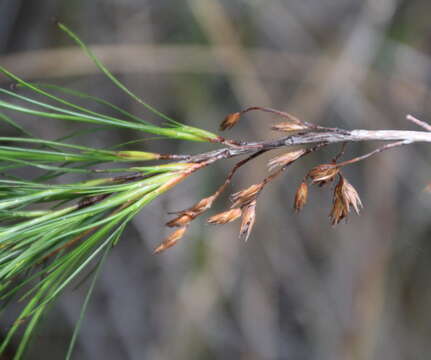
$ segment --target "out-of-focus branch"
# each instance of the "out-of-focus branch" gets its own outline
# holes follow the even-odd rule
[[[164,45],[110,44],[112,45],[92,45],[92,50],[113,72],[130,73],[150,72],[155,73],[200,73],[223,74],[230,71],[217,60],[227,57],[231,50],[229,46],[176,45],[172,44]],[[86,58],[77,47],[61,47],[59,48],[25,51],[0,56],[0,64],[14,73],[19,73],[24,79],[43,78],[53,78],[94,74],[99,72],[93,63]],[[247,48],[244,52],[253,64],[260,76],[272,79],[286,79],[296,75],[310,66],[314,60],[311,56],[291,52],[279,51],[257,48]],[[249,76],[249,69],[239,66],[236,70],[236,76]],[[325,59],[330,64],[330,58]],[[248,104],[256,101],[247,101]],[[272,66],[268,67],[269,62]]]

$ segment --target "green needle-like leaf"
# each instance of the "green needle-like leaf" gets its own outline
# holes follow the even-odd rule
[[[148,139],[130,140],[122,144],[113,144],[103,149],[68,143],[70,139],[101,130],[127,129],[155,135],[159,139],[173,139],[206,142],[219,142],[221,138],[210,132],[179,123],[140,99],[112,74],[77,36],[63,24],[58,24],[59,28],[76,42],[113,84],[142,105],[153,114],[165,121],[165,126],[154,125],[107,101],[85,93],[54,85],[36,84],[29,83],[0,66],[0,71],[18,84],[18,88],[22,93],[0,88],[0,122],[18,132],[18,136],[0,136],[0,261],[0,316],[6,311],[8,304],[19,300],[23,307],[0,345],[0,357],[20,329],[24,327],[14,359],[18,360],[22,358],[38,325],[51,304],[75,281],[80,279],[88,270],[96,265],[96,270],[86,297],[67,352],[67,359],[71,358],[72,353],[85,312],[104,261],[113,247],[119,240],[128,222],[142,209],[193,172],[197,164],[182,161],[165,163],[171,159],[188,159],[130,148],[134,144]],[[42,139],[27,131],[14,120],[11,116],[29,115],[35,117],[43,127],[43,119],[53,119],[91,125],[55,140]],[[114,116],[93,110],[62,97],[84,99],[106,107]],[[83,174],[86,178],[76,182],[67,181],[67,174]],[[143,161],[153,161],[146,166],[141,165]],[[38,173],[31,173],[35,167]]]

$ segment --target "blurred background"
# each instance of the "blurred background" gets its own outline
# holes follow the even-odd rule
[[[176,247],[156,257],[150,254],[166,233],[167,212],[186,208],[216,189],[234,163],[227,161],[199,173],[147,207],[134,220],[106,264],[89,307],[74,354],[74,359],[263,359],[274,360],[427,359],[431,351],[431,287],[428,276],[431,271],[431,195],[423,191],[431,179],[429,147],[421,144],[385,152],[346,169],[345,175],[357,189],[365,206],[363,212],[334,228],[330,226],[331,187],[311,189],[309,201],[301,214],[292,214],[294,191],[309,168],[331,159],[339,149],[336,145],[299,162],[264,191],[258,201],[256,226],[247,244],[238,240],[238,223],[218,227],[206,226],[204,217],[196,220],[187,235]],[[53,17],[73,28],[115,74],[146,101],[179,121],[216,132],[224,115],[252,105],[275,107],[320,125],[348,128],[420,130],[404,119],[409,112],[424,120],[431,120],[431,3],[426,0],[318,0],[198,0],[176,1],[150,0],[38,1],[0,0],[0,64],[26,80],[49,82],[98,95],[150,121],[158,120],[112,85],[62,32],[55,27]],[[47,315],[28,354],[29,359],[63,359],[89,283],[67,291]],[[269,115],[251,114],[228,135],[236,139],[267,139],[275,136],[269,129],[275,118]],[[136,144],[139,150],[185,153],[200,153],[214,146],[167,140]],[[43,138],[55,139],[74,129],[74,123],[43,123],[34,118],[15,119]],[[262,179],[267,171],[264,158],[241,169],[229,191],[237,191]],[[137,133],[107,131],[77,139],[80,144],[104,147],[140,137]],[[378,143],[348,145],[345,159],[373,150]],[[229,206],[225,196],[210,215]],[[0,337],[5,335],[6,326],[0,324]],[[6,87],[11,83],[3,77],[0,85]],[[1,131],[13,135],[10,128]]]

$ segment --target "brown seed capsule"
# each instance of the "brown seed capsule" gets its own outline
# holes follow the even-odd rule
[[[294,202],[294,210],[298,212],[302,209],[305,204],[306,204],[308,196],[308,186],[306,182],[305,181],[301,183],[296,192]]]
[[[304,149],[299,149],[301,150],[292,151],[276,157],[272,159],[268,162],[268,166],[270,171],[279,166],[285,166],[295,161],[304,154],[305,154],[306,150]]]
[[[252,229],[255,222],[256,216],[256,200],[254,200],[246,206],[244,207],[243,211],[242,220],[239,237],[244,237],[244,241],[247,241],[250,235]]]
[[[240,217],[243,211],[239,208],[235,208],[215,215],[211,217],[206,221],[211,224],[225,224],[233,221]]]
[[[323,185],[327,182],[333,180],[335,176],[339,173],[339,168],[334,164],[323,164],[315,167],[310,170],[307,176],[312,179],[312,183],[315,184]]]
[[[223,131],[231,128],[236,125],[237,122],[239,121],[241,114],[240,112],[234,112],[236,113],[232,113],[226,116],[222,123],[220,125],[220,130]]]
[[[309,127],[304,124],[300,123],[288,122],[283,122],[275,124],[271,127],[272,130],[285,132],[289,132],[300,131],[308,129]]]
[[[262,183],[258,183],[258,184],[251,185],[251,186],[241,191],[232,194],[230,198],[233,203],[232,208],[233,208],[246,205],[255,199],[258,194],[262,189],[263,188],[263,184]]]
[[[154,250],[153,254],[156,254],[161,252],[175,245],[178,241],[178,240],[182,238],[185,233],[187,228],[185,227],[181,227],[173,232],[167,237],[166,237],[160,245]]]

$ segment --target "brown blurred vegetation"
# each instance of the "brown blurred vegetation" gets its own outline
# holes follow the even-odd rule
[[[257,222],[247,245],[237,240],[238,224],[210,227],[197,219],[187,236],[176,247],[157,257],[150,252],[165,234],[166,211],[182,209],[212,192],[222,181],[232,163],[218,164],[195,176],[151,205],[137,216],[107,262],[85,320],[75,354],[75,359],[290,359],[294,360],[375,359],[427,359],[431,350],[431,287],[428,283],[431,266],[431,196],[422,190],[431,179],[429,149],[425,144],[392,150],[350,167],[345,174],[358,191],[365,206],[361,216],[352,215],[347,224],[331,227],[328,220],[330,205],[330,188],[311,189],[309,202],[299,216],[292,211],[295,190],[308,168],[330,160],[339,148],[332,147],[299,162],[261,194],[257,209]],[[40,1],[4,0],[0,2],[0,64],[26,79],[59,84],[100,96],[150,120],[157,121],[116,89],[54,25],[52,18],[58,17],[80,35],[121,79],[145,100],[180,121],[214,131],[225,115],[250,105],[271,106],[318,124],[348,128],[390,129],[414,128],[404,117],[410,112],[425,120],[431,119],[431,2],[424,0],[318,0],[205,0],[167,1],[159,0]],[[32,346],[28,359],[62,359],[88,285],[69,290],[52,309]],[[272,116],[252,114],[230,133],[235,139],[262,139],[274,136],[269,129]],[[73,128],[74,124],[42,123],[32,118],[17,119],[44,138],[55,139]],[[207,145],[166,141],[145,142],[139,147],[153,151],[189,153],[207,150]],[[266,164],[261,160],[242,169],[230,190],[236,191],[263,179]],[[136,138],[139,134],[106,131],[95,137],[83,136],[78,142],[102,147]],[[346,158],[369,151],[378,144],[348,145]],[[220,200],[219,211],[227,207],[227,198]],[[10,83],[0,78],[2,87]]]

